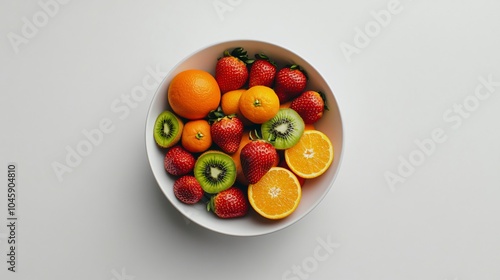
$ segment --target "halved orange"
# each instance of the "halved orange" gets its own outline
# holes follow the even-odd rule
[[[302,195],[300,183],[295,175],[290,171],[281,167],[272,167],[257,183],[248,185],[248,197],[250,204],[254,210],[262,216],[266,218],[275,220],[284,218],[293,213],[299,204]]]
[[[298,143],[285,151],[285,159],[290,169],[299,176],[305,178],[315,178],[323,174],[330,166],[333,161],[334,155],[334,151],[333,146],[329,138],[324,133],[317,130],[305,130]]]

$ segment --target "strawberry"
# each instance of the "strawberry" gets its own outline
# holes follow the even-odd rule
[[[247,65],[254,61],[253,60],[249,60],[246,52],[243,48],[239,47],[232,50],[230,54],[228,50],[224,51],[224,56],[218,59],[216,66],[215,73],[215,78],[217,82],[222,93],[242,88],[247,81],[249,75]]]
[[[263,54],[255,54],[256,60],[252,64],[250,68],[249,77],[249,88],[257,85],[261,85],[269,87],[272,87],[275,77],[277,69],[275,63],[268,58],[268,57]]]
[[[243,133],[244,126],[241,120],[233,114],[225,116],[220,109],[216,111],[211,111],[209,115],[209,121],[211,124],[210,130],[212,141],[216,144],[225,152],[229,154],[235,153],[238,149]]]
[[[326,105],[324,93],[313,91],[306,91],[292,101],[290,105],[290,108],[296,111],[302,118],[305,124],[312,124],[319,120],[323,115],[324,110],[328,109]]]
[[[274,89],[280,100],[280,103],[284,103],[294,98],[304,91],[308,79],[307,74],[301,66],[294,64],[280,69],[276,75]]]
[[[243,173],[249,184],[253,184],[257,183],[276,163],[279,160],[277,151],[271,143],[267,141],[261,139],[257,139],[250,142],[245,145],[242,149],[240,155],[240,162],[242,167]]]
[[[246,198],[243,192],[238,188],[233,186],[226,190],[220,192],[212,197],[207,205],[207,211],[213,211],[219,218],[234,218],[243,216],[247,214],[248,210],[248,203]]]
[[[164,166],[166,171],[170,174],[176,176],[180,176],[185,175],[193,170],[195,162],[194,156],[182,147],[179,145],[175,145],[167,151],[164,161]]]
[[[198,202],[203,198],[204,192],[201,186],[194,176],[186,175],[179,178],[175,181],[173,186],[174,194],[181,202],[188,204],[194,204]]]

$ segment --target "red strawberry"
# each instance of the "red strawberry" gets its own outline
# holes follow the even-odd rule
[[[302,118],[305,124],[310,124],[314,123],[320,119],[323,115],[324,110],[327,109],[325,100],[325,96],[321,92],[311,91],[306,91],[298,97],[291,102],[290,108],[296,111]]]
[[[223,151],[229,154],[235,153],[238,150],[243,132],[244,126],[242,122],[239,118],[233,115],[224,116],[223,112],[218,110],[210,112],[209,118],[211,125],[210,130],[212,141],[218,145]]]
[[[177,179],[174,183],[173,187],[174,193],[177,199],[184,203],[189,204],[194,204],[198,202],[202,199],[204,192],[201,186],[194,176],[189,175],[185,175]]]
[[[306,73],[303,68],[296,64],[280,69],[276,75],[274,89],[279,98],[281,103],[287,102],[297,96],[302,92],[303,92],[306,86],[308,77]]]
[[[220,192],[211,198],[209,203],[207,205],[207,211],[213,211],[219,218],[234,218],[244,216],[248,211],[248,203],[246,198],[243,192],[239,189],[233,186],[226,190]]]
[[[217,82],[222,93],[242,88],[246,82],[248,78],[248,72],[247,65],[253,61],[248,59],[247,52],[243,48],[239,47],[239,48],[234,48],[230,54],[228,50],[224,51],[224,56],[218,59],[216,66],[215,73],[215,78]]]
[[[256,60],[252,64],[250,68],[249,79],[249,88],[257,85],[261,85],[269,87],[272,87],[275,77],[277,69],[275,63],[266,56],[262,54],[255,54]]]
[[[176,176],[181,176],[186,174],[192,171],[195,163],[195,159],[192,154],[179,145],[176,145],[168,150],[165,156],[164,163],[165,170],[169,173]]]
[[[270,168],[274,166],[278,160],[278,154],[276,150],[272,144],[264,140],[260,139],[258,140],[254,140],[245,145],[242,149],[240,155],[240,160],[243,172],[243,173],[250,184],[255,184],[268,172]]]

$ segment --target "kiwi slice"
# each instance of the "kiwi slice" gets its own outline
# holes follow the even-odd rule
[[[154,138],[156,142],[159,146],[163,148],[167,148],[172,146],[179,142],[182,134],[183,126],[183,122],[173,113],[169,111],[163,111],[157,118],[155,122],[154,129]]]
[[[232,158],[226,154],[215,150],[211,150],[200,155],[195,163],[194,170],[194,175],[200,184],[203,190],[208,193],[214,194],[227,189],[233,185],[236,179],[236,166]]]
[[[300,139],[304,131],[305,125],[303,120],[295,110],[289,108],[279,109],[277,114],[270,120],[262,124],[261,128],[262,138],[271,142],[277,150],[282,150],[287,149],[295,145]]]

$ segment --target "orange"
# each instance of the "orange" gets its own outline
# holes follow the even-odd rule
[[[209,73],[205,71],[192,69],[193,70],[186,70],[177,74],[170,83],[168,90],[168,101],[173,111],[180,116],[191,120],[204,118],[211,110],[215,110],[219,105],[221,97],[221,93],[218,85],[214,77]]]
[[[328,137],[324,133],[317,130],[305,130],[298,143],[285,151],[285,159],[289,167],[294,173],[303,178],[314,178],[323,174],[330,166],[334,157],[334,152],[332,144]]]
[[[281,167],[272,167],[257,183],[248,185],[248,197],[250,204],[255,211],[264,217],[270,219],[281,219],[286,217],[293,213],[299,204],[302,194],[301,187],[297,178],[291,171]]]
[[[247,119],[256,124],[261,124],[269,120],[275,116],[278,111],[280,107],[279,99],[274,90],[268,87],[264,86],[254,86],[242,93],[239,102],[239,107],[240,111]]]
[[[291,171],[287,164],[285,159],[283,158],[284,159],[280,160],[278,165],[276,166],[282,167]],[[296,175],[298,174],[295,174],[302,188],[304,186],[306,179],[299,176]]]
[[[245,185],[245,186],[249,184],[243,173],[242,166],[241,168],[240,156],[242,148],[248,143],[252,141],[249,136],[249,131],[245,130],[243,133],[238,150],[234,153],[230,155],[235,163],[237,172],[237,176],[236,180],[241,184]]]
[[[239,90],[235,90],[224,93],[221,98],[221,107],[224,114],[227,115],[236,114],[241,121],[242,121],[245,126],[247,126],[252,124],[248,119],[243,116],[239,109],[239,100],[242,94],[242,93],[246,91],[246,89],[237,89]]]
[[[280,104],[280,109],[286,108],[290,108],[291,102],[293,101],[290,101]]]
[[[303,129],[308,130],[315,130],[315,128],[314,124],[305,124],[305,128]]]
[[[187,150],[194,153],[203,152],[207,150],[212,144],[212,140],[210,130],[210,126],[208,121],[202,119],[200,120],[195,120],[189,121],[184,124],[184,128],[182,132],[181,142],[183,147]]]
[[[235,114],[239,115],[240,114],[239,105],[239,100],[242,94],[242,93],[246,91],[246,89],[237,89],[239,90],[235,90],[227,92],[222,95],[221,102],[221,108],[225,115]]]

